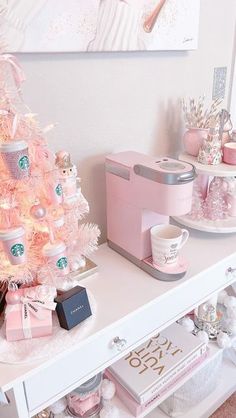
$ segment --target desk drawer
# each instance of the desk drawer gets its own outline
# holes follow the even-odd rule
[[[71,352],[67,352],[67,356],[62,356],[56,362],[25,381],[25,389],[29,410],[33,411],[51,400],[59,394],[67,393],[82,383],[81,379],[85,380],[86,376],[94,374],[105,368],[128,352],[135,344],[138,345],[138,341],[148,333],[156,328],[155,318],[153,318],[153,323],[147,321],[147,316],[140,321],[135,315],[131,315],[120,325],[105,329],[84,341],[79,344],[77,349]]]

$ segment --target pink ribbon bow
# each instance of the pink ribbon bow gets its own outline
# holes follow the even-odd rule
[[[52,302],[46,302],[42,300],[35,300],[27,296],[26,297],[22,296],[21,298],[22,308],[22,320],[24,337],[27,339],[33,338],[32,337],[30,321],[30,314],[34,315],[37,319],[42,320],[45,318],[44,309],[50,310],[54,311],[56,307],[56,303]]]

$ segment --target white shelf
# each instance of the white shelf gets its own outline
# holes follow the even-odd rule
[[[198,220],[194,220],[190,218],[186,215],[187,216],[173,217],[171,218],[173,219],[182,225],[183,225],[190,228],[206,232],[223,234],[227,233],[236,233],[236,217],[230,217],[223,220],[211,221],[213,220],[204,219]]]
[[[222,163],[218,165],[206,165],[202,164],[197,161],[197,157],[192,156],[186,153],[183,153],[179,155],[179,160],[181,160],[185,161],[194,165],[196,169],[199,174],[205,174],[211,176],[216,176],[225,177],[236,176],[236,165],[231,165],[224,163]]]
[[[182,415],[181,418],[207,418],[223,403],[236,391],[236,368],[234,364],[225,358],[222,363],[222,367],[219,380],[216,389],[202,401]],[[162,402],[183,385],[187,381],[192,377],[202,368],[210,362],[217,353],[217,348],[211,347],[212,352],[208,359],[182,380],[160,400],[158,401],[143,413],[138,416],[138,418],[148,417],[149,418],[167,418],[167,415],[158,408],[158,405]],[[121,399],[115,398],[115,403],[121,410],[121,418],[134,418],[134,417],[120,400]]]
[[[195,407],[190,409],[187,413],[181,415],[181,418],[207,418],[217,410],[236,390],[236,366],[232,364],[229,360],[224,359],[223,361],[221,374],[220,379],[216,388],[213,392],[202,401],[198,403]],[[167,415],[158,408],[146,417],[148,418],[167,418]]]

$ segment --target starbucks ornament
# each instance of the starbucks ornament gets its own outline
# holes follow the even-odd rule
[[[57,169],[49,171],[45,175],[45,184],[47,192],[47,197],[49,198],[50,204],[55,205],[60,205],[63,201],[63,191],[61,183],[59,178],[59,174]]]
[[[15,227],[13,228],[6,229],[4,230],[0,230],[0,240],[2,243],[4,251],[8,259],[12,265],[22,264],[26,262],[26,254],[25,235],[25,231],[23,227]]]
[[[45,258],[49,266],[61,276],[64,275],[68,274],[70,271],[68,259],[67,257],[66,246],[64,242],[59,240],[54,242],[49,242],[45,244],[42,251],[43,251],[43,255]]]
[[[16,180],[21,180],[21,179],[29,177],[30,173],[30,165],[27,142],[23,140],[17,140],[19,141],[11,140],[13,141],[5,142],[0,144],[0,154],[5,166],[9,173],[10,177]]]

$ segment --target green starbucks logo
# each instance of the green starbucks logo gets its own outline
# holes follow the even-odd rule
[[[18,164],[21,170],[28,170],[30,165],[28,156],[24,155],[26,156],[21,157],[18,162]]]
[[[24,253],[24,245],[22,244],[16,244],[11,247],[11,252],[13,256],[18,257],[22,256]]]
[[[68,262],[67,257],[61,257],[57,262],[56,264],[59,269],[64,269],[68,266]]]
[[[57,192],[55,193],[59,196],[62,196],[62,188],[61,184],[58,184],[56,187],[55,191]]]

